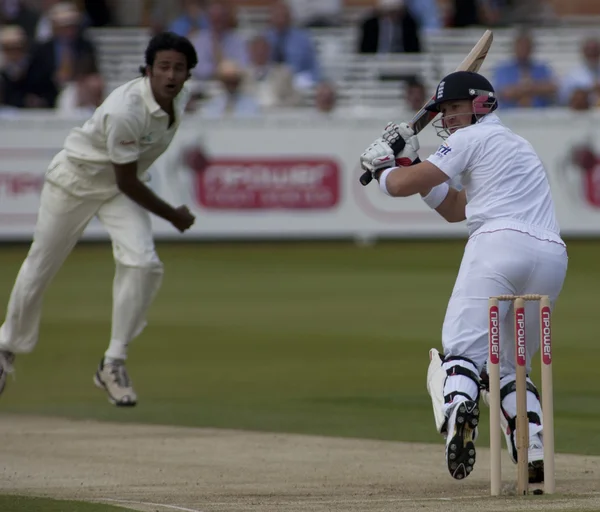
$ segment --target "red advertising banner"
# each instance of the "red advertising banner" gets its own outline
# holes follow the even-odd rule
[[[220,159],[212,161],[204,170],[197,173],[197,201],[206,208],[223,210],[264,209],[330,209],[338,204],[340,197],[340,167],[334,160],[317,158],[256,158],[249,157],[234,159]]]

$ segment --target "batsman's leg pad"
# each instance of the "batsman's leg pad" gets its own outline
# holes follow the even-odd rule
[[[432,348],[429,352],[430,363],[427,374],[427,389],[432,401],[435,422],[437,431],[444,436],[446,435],[447,419],[444,410],[444,396],[443,392],[446,376],[446,372],[443,368],[443,359],[438,350]]]
[[[455,405],[465,400],[470,400],[475,402],[479,402],[480,384],[480,379],[477,367],[474,362],[466,358],[455,356],[445,358],[442,366],[446,374],[444,389],[444,410],[446,417]]]

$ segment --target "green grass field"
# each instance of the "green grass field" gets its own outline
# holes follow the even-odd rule
[[[167,268],[163,287],[152,309],[149,328],[131,345],[129,368],[141,400],[138,407],[128,410],[113,408],[92,384],[92,375],[109,339],[113,263],[109,245],[86,245],[78,247],[49,289],[46,297],[40,344],[33,354],[17,358],[17,380],[9,382],[0,406],[2,411],[112,420],[234,428],[442,443],[435,430],[425,383],[429,347],[439,347],[442,320],[463,250],[463,241],[438,242],[393,242],[362,249],[351,244],[161,245],[158,250]],[[554,368],[556,447],[559,451],[600,455],[600,389],[597,378],[600,361],[596,321],[600,267],[600,241],[570,242],[570,265],[567,281],[554,318]],[[2,303],[4,307],[27,246],[2,247],[0,252]]]
[[[8,512],[124,512],[128,509],[109,505],[74,501],[53,500],[45,498],[37,498],[7,495],[0,495],[0,510]]]

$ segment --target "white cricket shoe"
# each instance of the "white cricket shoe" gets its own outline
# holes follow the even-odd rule
[[[477,428],[479,421],[479,407],[477,402],[470,400],[465,400],[454,407],[449,416],[448,421],[448,435],[446,441],[446,458],[449,472],[453,478],[460,480],[465,478],[472,472],[476,458],[476,452],[474,442],[477,436]]]
[[[13,364],[15,356],[12,352],[4,351],[0,351],[0,395],[4,390],[8,375],[14,371]]]
[[[133,388],[123,360],[114,360],[110,362],[105,362],[104,357],[100,362],[97,370],[94,376],[94,382],[97,387],[106,391],[108,395],[109,402],[117,406],[135,406],[137,402],[137,396]]]

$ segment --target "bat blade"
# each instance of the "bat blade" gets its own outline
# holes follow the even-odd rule
[[[477,72],[481,67],[488,53],[493,41],[493,31],[487,30],[465,58],[454,71],[468,71]],[[438,113],[426,110],[426,107],[435,100],[435,93],[431,98],[415,115],[409,123],[412,127],[416,135],[421,131],[431,122],[437,117]],[[366,172],[360,177],[360,181],[363,186],[369,184],[372,179],[371,173]]]

